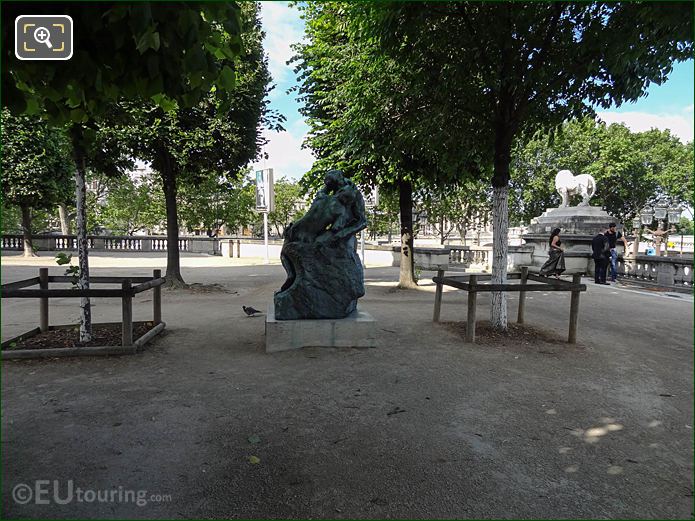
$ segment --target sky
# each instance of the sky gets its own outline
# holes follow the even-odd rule
[[[269,57],[269,66],[275,87],[270,94],[271,108],[276,109],[287,118],[284,132],[265,132],[269,142],[264,149],[270,158],[255,163],[252,168],[273,168],[275,178],[286,177],[298,180],[313,164],[312,152],[301,147],[309,129],[299,111],[300,106],[296,99],[296,93],[287,91],[298,84],[292,66],[285,63],[295,54],[290,46],[303,40],[304,24],[297,9],[289,6],[289,2],[270,2],[264,1],[261,12],[263,27],[266,33],[265,47]],[[695,79],[693,59],[675,65],[667,81],[661,85],[650,85],[646,96],[635,102],[597,112],[598,117],[607,123],[623,123],[633,131],[640,132],[653,128],[668,129],[684,142],[693,141],[694,112],[693,105]]]

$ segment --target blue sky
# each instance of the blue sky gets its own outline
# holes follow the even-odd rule
[[[287,119],[285,125],[286,131],[281,133],[266,133],[269,142],[265,150],[270,156],[268,160],[253,164],[254,168],[274,168],[276,179],[283,176],[299,179],[311,166],[313,159],[311,152],[300,147],[309,128],[298,111],[299,105],[296,100],[296,93],[287,93],[288,89],[296,85],[296,77],[291,67],[284,63],[294,55],[291,45],[302,40],[304,24],[297,9],[289,7],[287,2],[262,2],[262,14],[263,26],[266,33],[265,47],[269,57],[269,67],[276,87],[270,94],[271,106],[281,112]],[[644,131],[652,128],[669,129],[684,142],[693,140],[693,104],[695,79],[693,59],[676,65],[668,80],[661,86],[651,85],[646,96],[636,102],[598,112],[599,118],[609,123],[619,122],[625,124],[634,131]]]

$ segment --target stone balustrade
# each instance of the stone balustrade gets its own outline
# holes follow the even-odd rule
[[[168,241],[166,237],[158,236],[93,236],[87,236],[89,250],[100,251],[129,252],[158,252],[167,250]],[[36,251],[77,251],[77,237],[73,235],[36,235],[31,238]],[[214,255],[219,253],[219,239],[193,236],[179,238],[179,250],[184,252],[201,253],[206,253]],[[21,235],[2,235],[2,250],[23,251],[23,239]]]
[[[491,270],[492,262],[492,246],[466,246],[450,245],[449,259],[450,266],[475,269],[487,271]],[[533,251],[533,247],[524,245],[517,246],[508,245],[508,271],[517,271],[520,266],[527,266],[531,264]]]
[[[693,291],[693,256],[676,256],[666,257],[639,255],[634,257],[620,255],[619,260],[618,276],[628,281],[682,291]],[[450,245],[444,248],[415,248],[415,260],[418,267],[429,270],[433,266],[443,266],[447,261],[450,268],[490,271],[492,263],[492,246],[472,246]],[[266,253],[262,239],[247,238],[213,238],[193,236],[179,238],[179,249],[184,252],[241,257],[261,257]],[[163,252],[167,250],[167,238],[162,236],[88,236],[89,248],[95,251],[134,252]],[[77,251],[77,240],[75,235],[37,235],[32,237],[34,247],[39,251]],[[391,245],[366,245],[367,262],[396,267],[400,260],[400,247]],[[508,246],[508,272],[518,271],[519,266],[531,266],[534,247],[530,245]],[[23,240],[21,235],[2,235],[2,250],[23,251]],[[269,245],[271,258],[279,258],[282,240],[271,240]],[[590,254],[576,254],[586,258],[590,264]]]
[[[639,255],[635,257],[618,257],[618,277],[630,281],[643,285],[650,285],[682,291],[692,291],[693,283],[693,256],[684,256],[668,257]]]

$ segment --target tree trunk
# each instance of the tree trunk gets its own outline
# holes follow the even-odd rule
[[[171,158],[167,156],[163,158],[163,163],[161,171],[166,206],[167,228],[167,254],[166,283],[168,287],[185,287],[186,284],[181,275],[180,266],[179,239],[179,228],[177,214],[177,187],[176,174],[173,169],[171,163]]]
[[[75,176],[76,182],[76,201],[77,211],[76,218],[79,274],[78,289],[89,289],[89,273],[86,204],[86,187],[85,183],[86,169],[82,129],[80,126],[74,126],[72,132],[72,136],[74,155],[76,166]],[[89,297],[81,297],[80,302],[81,313],[80,318],[80,342],[85,343],[90,341],[92,337],[91,316],[91,307]]]
[[[513,128],[502,120],[497,124],[495,145],[494,170],[492,182],[493,190],[492,207],[493,221],[492,284],[505,284],[507,280],[508,232],[508,200],[509,168],[511,160],[511,147],[513,135]],[[508,325],[507,320],[507,292],[491,292],[491,326],[498,330],[506,330]]]
[[[444,246],[446,237],[445,234],[445,228],[444,230],[445,225],[445,221],[444,216],[440,217],[440,234],[439,232],[440,238],[440,245]]]
[[[61,233],[64,235],[70,235],[70,226],[67,207],[66,203],[62,203],[58,205],[58,210],[61,229]]]
[[[463,226],[458,226],[458,229],[461,240],[462,245],[465,246],[466,244],[466,238],[467,228]]]
[[[399,279],[398,287],[403,288],[413,288],[417,286],[414,273],[414,252],[412,200],[412,184],[408,181],[401,181],[399,184],[399,205],[401,225],[401,249]]]
[[[508,187],[493,187],[493,235],[492,284],[503,284],[507,282],[508,229]],[[491,324],[494,329],[507,330],[507,292],[491,292]]]
[[[32,222],[31,208],[27,205],[21,205],[21,217],[23,237],[23,241],[24,257],[33,257],[37,256],[33,249],[33,245],[31,236],[32,232],[31,226]]]

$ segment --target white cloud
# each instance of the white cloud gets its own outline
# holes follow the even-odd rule
[[[284,176],[294,179],[298,179],[311,168],[314,161],[313,154],[309,150],[300,148],[306,134],[306,125],[301,121],[281,133],[265,131],[264,135],[269,141],[263,151],[269,155],[267,160],[262,159],[253,165],[253,169],[274,168],[275,179]]]
[[[269,57],[269,69],[275,82],[291,81],[294,77],[291,66],[285,64],[294,54],[291,45],[300,41],[303,37],[303,25],[297,8],[290,8],[287,2],[261,2],[261,17],[266,36],[264,45]]]
[[[681,114],[654,114],[642,112],[624,112],[620,113],[607,111],[596,113],[600,119],[608,124],[617,123],[622,123],[635,132],[641,132],[656,128],[660,130],[670,130],[671,134],[677,136],[685,143],[693,141],[693,127],[694,123],[692,106],[686,107]]]

